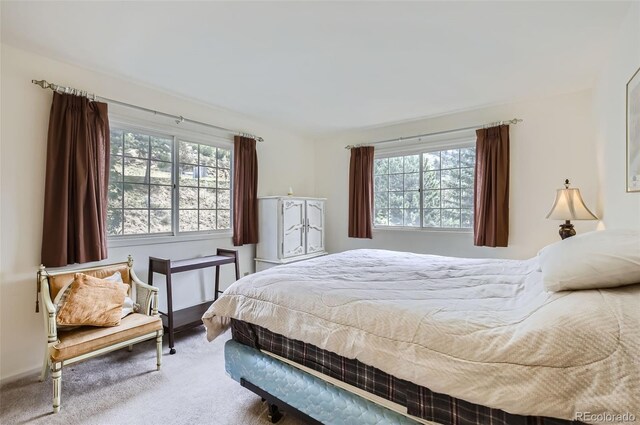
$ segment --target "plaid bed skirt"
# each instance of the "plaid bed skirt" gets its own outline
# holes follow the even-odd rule
[[[331,352],[297,340],[290,339],[253,324],[232,319],[231,323],[232,337],[235,341],[251,347],[264,350],[310,368],[314,370],[406,407],[409,414],[430,421],[445,425],[557,425],[580,424],[582,422],[543,417],[514,415],[501,410],[487,407],[460,400],[447,395],[433,392],[426,388],[395,377],[354,359],[348,359]]]

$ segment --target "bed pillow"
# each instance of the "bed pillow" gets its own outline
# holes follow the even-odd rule
[[[123,305],[128,291],[128,285],[122,283],[94,277],[80,273],[76,273],[74,280],[69,289],[65,302],[61,305],[56,319],[58,324],[62,326],[115,326],[120,323]]]
[[[544,286],[549,291],[607,288],[640,283],[640,231],[634,230],[605,230],[586,233],[557,242],[542,249],[538,254],[539,263],[542,273]]]

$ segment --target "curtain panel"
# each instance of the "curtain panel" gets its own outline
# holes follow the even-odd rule
[[[41,261],[45,266],[52,267],[102,260],[107,258],[107,242],[106,227],[108,184],[110,153],[110,138],[107,103],[93,102],[84,97],[54,92],[49,121],[46,164],[43,233]]]
[[[509,226],[509,170],[510,166],[509,151],[509,125],[500,126],[477,130],[475,180],[474,211],[475,215],[474,228],[474,242],[475,246],[504,247],[508,246]]]
[[[254,244],[258,242],[258,204],[257,195],[258,173],[258,165],[255,139],[239,136],[234,136],[234,170],[233,193],[233,242],[234,246],[240,246],[246,244]]]
[[[373,204],[373,180],[374,148],[372,145],[367,147],[362,147],[352,148],[351,152],[349,174],[349,206],[348,229],[348,236],[355,238],[372,238]]]

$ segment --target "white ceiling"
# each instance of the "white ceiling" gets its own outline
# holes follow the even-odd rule
[[[604,60],[609,44],[628,8],[629,2],[347,2],[104,2],[2,2],[2,42],[90,68],[118,75],[199,100],[314,134],[363,127],[468,109],[486,105],[590,88]]]

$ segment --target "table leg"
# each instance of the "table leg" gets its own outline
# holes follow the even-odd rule
[[[166,275],[167,299],[167,312],[168,324],[169,342],[170,354],[175,354],[176,352],[174,345],[174,334],[173,317],[172,296],[171,277],[171,273],[169,270]]]
[[[240,279],[240,275],[238,259],[237,250],[234,255],[234,259],[235,269],[236,280],[238,280]]]
[[[219,265],[214,267],[216,268],[215,275],[215,280],[214,297],[214,301],[218,299],[219,289],[220,270],[220,266]]]

